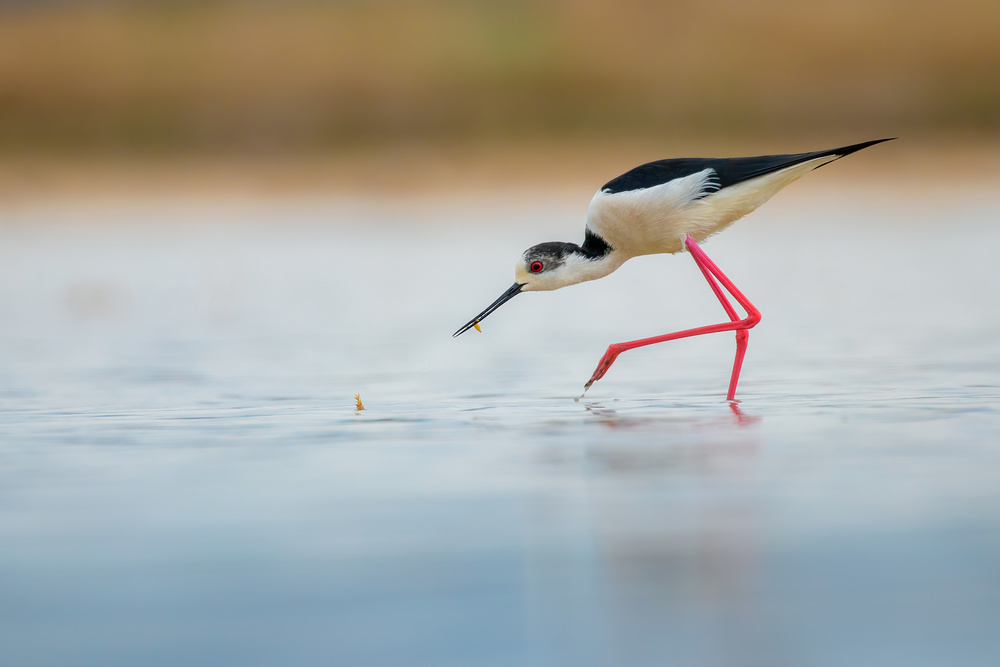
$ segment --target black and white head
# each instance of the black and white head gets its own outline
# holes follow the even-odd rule
[[[601,241],[597,249],[589,237],[583,247],[573,243],[561,242],[547,242],[535,245],[525,251],[515,265],[515,283],[491,305],[456,332],[453,336],[458,336],[474,326],[520,292],[535,291],[549,291],[601,277],[612,271],[621,264],[611,260],[611,247]]]
[[[515,282],[522,285],[521,291],[550,291],[586,280],[582,272],[594,261],[582,255],[580,246],[571,243],[559,242],[547,242],[533,246],[525,251],[515,266]]]

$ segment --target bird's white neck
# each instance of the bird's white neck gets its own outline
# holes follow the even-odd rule
[[[597,258],[591,258],[581,254],[573,253],[568,256],[563,270],[567,280],[567,284],[573,284],[598,279],[608,275],[620,267],[628,258],[626,254],[615,250],[611,251]]]

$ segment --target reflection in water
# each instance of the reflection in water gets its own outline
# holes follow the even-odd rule
[[[533,508],[529,600],[536,646],[549,664],[577,661],[583,664],[664,664],[693,661],[699,664],[765,664],[780,651],[780,641],[766,633],[767,598],[761,595],[765,537],[760,505],[745,493],[760,482],[760,438],[742,427],[760,421],[717,414],[697,419],[628,417],[637,406],[627,401],[621,410],[610,410],[595,402],[584,407],[598,419],[595,425],[612,427],[613,440],[587,441],[579,458],[567,455],[565,446],[550,446],[540,462],[557,468],[559,478],[573,480],[572,491],[542,493]],[[570,553],[551,554],[553,533],[559,536],[556,544],[571,544]]]
[[[736,423],[743,426],[755,423],[761,421],[762,417],[758,416],[745,415],[739,405],[740,401],[734,400],[729,402],[729,406],[731,410],[736,418]]]
[[[649,417],[643,418],[635,416],[621,416],[615,409],[606,407],[602,402],[591,401],[584,404],[585,411],[600,421],[600,423],[613,428],[622,426],[637,425],[651,419],[655,420],[661,417]],[[740,401],[728,401],[729,410],[732,414],[727,418],[722,418],[715,416],[709,417],[704,420],[703,427],[717,427],[723,425],[730,424],[742,427],[747,427],[759,423],[763,418],[758,415],[746,414],[739,405]]]

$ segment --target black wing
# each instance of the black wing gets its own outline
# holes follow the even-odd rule
[[[711,168],[716,173],[712,185],[717,185],[716,190],[811,160],[832,155],[841,157],[868,147],[891,139],[880,139],[834,149],[807,153],[722,159],[716,158],[690,158],[668,159],[651,162],[635,168],[605,184],[600,190],[610,194],[652,187]]]

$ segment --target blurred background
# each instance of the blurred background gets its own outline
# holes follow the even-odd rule
[[[1000,665],[1000,318],[995,267],[1000,228],[1000,3],[995,0],[669,1],[628,0],[0,1],[0,665],[125,667],[259,665],[842,667]],[[578,395],[607,344],[716,322],[724,313],[688,257],[638,257],[601,281],[515,298],[474,332],[450,335],[509,286],[513,261],[530,245],[549,240],[581,241],[588,200],[599,185],[650,159],[803,152],[896,136],[806,177],[706,245],[706,251],[764,314],[752,335],[735,407],[724,401],[734,350],[731,336],[705,336],[629,352],[583,398]]]
[[[906,137],[891,154],[965,150],[946,166],[973,172],[991,164],[1000,125],[1000,42],[996,39],[1000,7],[988,0],[931,1],[857,0],[820,4],[785,0],[751,3],[728,0],[707,4],[634,0],[450,1],[417,0],[265,2],[7,1],[0,6],[0,149],[4,188],[74,187],[121,187],[144,178],[160,184],[282,188],[345,189],[472,185],[586,180],[591,188],[640,161],[674,155],[794,152],[885,136]],[[894,160],[888,150],[869,159]]]

